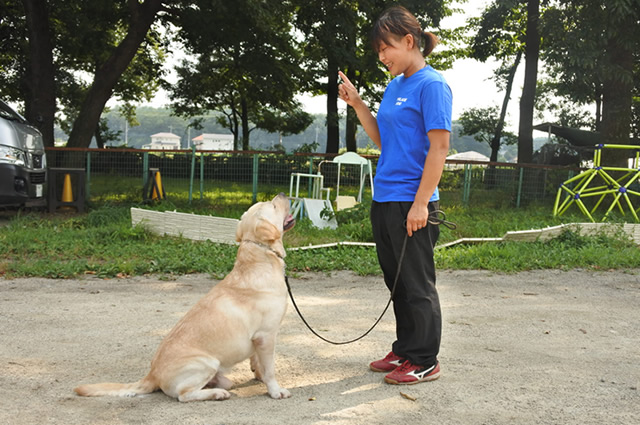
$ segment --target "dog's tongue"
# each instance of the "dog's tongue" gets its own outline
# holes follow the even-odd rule
[[[288,215],[286,219],[285,220],[284,226],[284,230],[287,230],[291,228],[295,225],[296,222],[292,215]]]

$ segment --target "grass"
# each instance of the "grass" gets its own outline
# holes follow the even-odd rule
[[[27,215],[13,219],[8,226],[0,230],[0,255],[3,259],[0,265],[0,274],[8,277],[27,276],[39,276],[55,278],[66,278],[84,274],[93,274],[103,277],[110,277],[153,273],[176,274],[207,272],[217,277],[223,276],[220,270],[227,270],[235,256],[235,248],[207,242],[194,242],[182,239],[156,237],[140,227],[131,228],[128,209],[120,207],[105,207],[92,211],[84,216],[56,216],[47,219],[36,215]]]
[[[180,238],[154,236],[141,227],[131,227],[129,208],[131,203],[111,199],[94,205],[87,214],[65,214],[17,213],[0,231],[0,275],[9,278],[32,276],[56,278],[68,278],[89,274],[107,278],[151,274],[167,276],[194,273],[205,273],[220,279],[232,269],[237,247],[207,242],[198,242]],[[439,269],[482,269],[500,272],[516,272],[525,270],[586,268],[596,270],[637,268],[640,263],[640,248],[623,235],[584,237],[572,232],[566,232],[560,237],[547,242],[523,243],[509,242],[462,245],[436,250],[436,264]],[[455,202],[448,204],[444,194],[447,218],[457,223],[457,230],[442,228],[439,244],[467,237],[501,237],[508,231],[547,227],[563,223],[585,221],[582,215],[553,217],[549,206],[532,206],[516,209],[508,205],[500,206],[483,205],[467,207]],[[363,275],[380,273],[374,247],[339,246],[334,248],[288,252],[287,269],[289,273],[347,269]],[[371,241],[371,227],[369,221],[369,205],[365,202],[357,207],[337,214],[338,230],[317,229],[307,220],[302,220],[285,237],[285,244],[290,247],[341,241]],[[160,210],[175,210],[238,218],[250,203],[245,195],[238,195],[238,187],[230,185],[207,194],[204,200],[190,203],[179,197],[149,207]],[[260,194],[258,201],[269,199],[275,192]]]

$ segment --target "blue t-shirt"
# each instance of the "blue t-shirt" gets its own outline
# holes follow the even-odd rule
[[[425,161],[430,145],[427,133],[431,130],[440,129],[451,131],[452,103],[452,93],[444,78],[429,65],[409,77],[399,76],[392,80],[386,89],[377,114],[377,120],[381,141],[381,151],[374,180],[374,202],[413,202],[422,177]],[[430,201],[440,200],[437,187]]]

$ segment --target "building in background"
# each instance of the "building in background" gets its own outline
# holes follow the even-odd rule
[[[226,150],[231,151],[234,147],[234,136],[231,134],[224,134],[204,133],[192,139],[193,146],[195,146],[197,150]]]
[[[172,133],[163,132],[151,135],[151,143],[142,146],[143,149],[156,149],[173,150],[177,150],[181,148],[181,144],[180,137]]]

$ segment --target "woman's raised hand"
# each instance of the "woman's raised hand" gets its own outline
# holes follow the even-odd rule
[[[362,101],[355,87],[343,72],[339,70],[338,74],[343,83],[338,86],[339,93],[339,97],[349,105],[353,107],[357,104],[362,102]]]
[[[339,97],[354,109],[363,128],[372,141],[381,149],[381,144],[379,131],[376,118],[373,116],[368,107],[360,97],[355,87],[343,72],[339,71],[338,74],[343,83],[338,86],[338,93]]]

